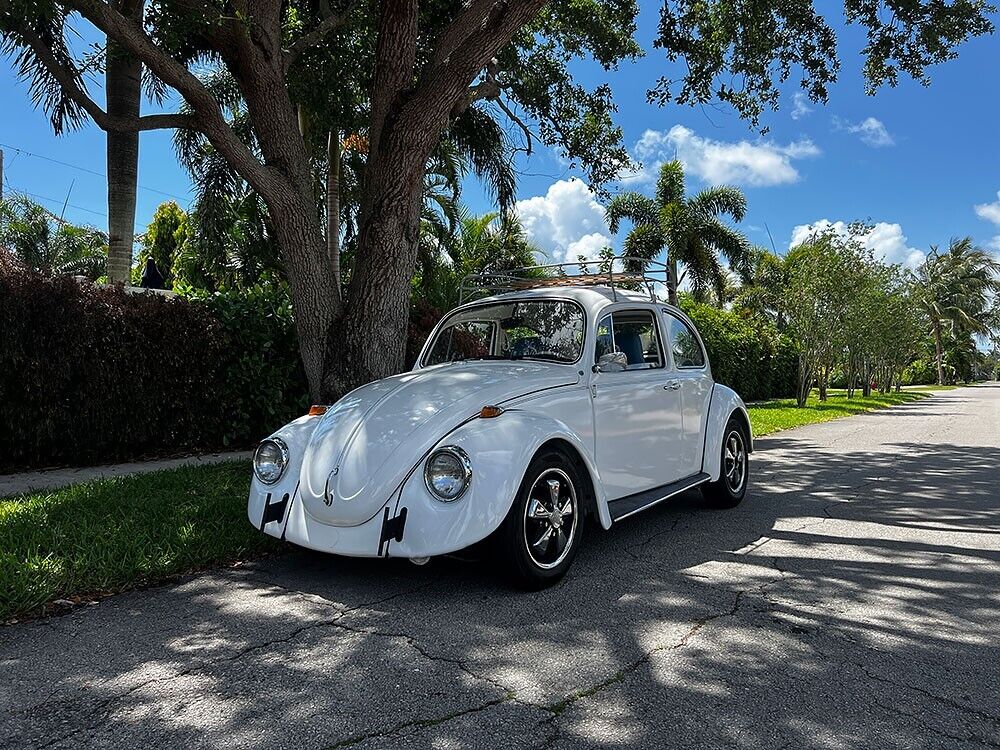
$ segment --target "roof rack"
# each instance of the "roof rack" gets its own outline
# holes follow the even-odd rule
[[[488,296],[516,291],[539,288],[594,286],[605,286],[610,288],[616,302],[618,291],[643,291],[649,294],[651,301],[656,301],[655,284],[669,284],[669,268],[665,263],[636,256],[623,255],[595,260],[519,267],[496,272],[472,274],[463,277],[460,288],[460,304],[480,295]]]

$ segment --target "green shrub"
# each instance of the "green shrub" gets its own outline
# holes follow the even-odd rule
[[[0,269],[0,469],[108,462],[148,456],[249,445],[302,409],[306,391],[287,307],[262,291],[241,299],[219,296],[199,301],[148,294],[131,295],[116,287],[102,287],[9,267]]]
[[[735,313],[682,298],[681,307],[694,321],[705,344],[715,380],[736,390],[744,400],[750,401],[791,396],[795,393],[798,362],[798,355],[794,342],[787,336],[780,334],[771,324],[745,318]]]
[[[903,385],[925,385],[937,383],[937,372],[935,363],[925,359],[920,359],[913,362],[904,369],[902,374],[901,381]]]

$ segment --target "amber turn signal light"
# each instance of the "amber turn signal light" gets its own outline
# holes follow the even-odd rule
[[[504,411],[501,407],[493,405],[488,405],[483,407],[480,413],[480,418],[494,418],[500,416]]]
[[[328,407],[324,405],[311,405],[307,415],[311,416],[320,416],[326,413]]]

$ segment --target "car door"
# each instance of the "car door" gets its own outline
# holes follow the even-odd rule
[[[681,440],[678,446],[678,459],[682,478],[700,473],[702,465],[706,422],[712,391],[712,380],[708,372],[707,359],[699,337],[688,322],[668,309],[661,309],[661,316],[667,335],[673,368],[671,384],[676,384],[681,400]]]
[[[595,363],[606,353],[623,352],[628,364],[616,367],[607,362],[602,370],[594,374],[592,384],[596,462],[610,501],[667,484],[680,478],[676,454],[681,437],[681,393],[668,387],[669,374],[658,317],[652,308],[622,308],[602,317],[597,324]]]

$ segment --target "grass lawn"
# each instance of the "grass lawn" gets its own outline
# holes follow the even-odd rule
[[[829,391],[827,402],[820,402],[814,390],[804,408],[796,407],[794,399],[782,399],[756,403],[747,406],[755,437],[769,434],[777,431],[814,423],[822,422],[909,402],[925,398],[932,388],[928,387],[920,390],[908,389],[898,393],[881,394],[875,393],[866,398],[857,393],[853,399],[848,399],[845,391]]]
[[[88,482],[57,490],[0,498],[0,622],[36,610],[55,598],[111,592],[143,585],[174,574],[279,549],[279,543],[253,528],[245,516],[251,469],[247,460],[199,467],[187,467],[140,475]]]

